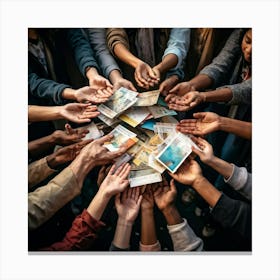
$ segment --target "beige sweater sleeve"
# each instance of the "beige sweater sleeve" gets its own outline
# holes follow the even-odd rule
[[[45,179],[52,174],[56,172],[56,170],[50,168],[48,165],[46,157],[43,158],[32,163],[28,165],[28,189],[30,189],[36,185],[41,182]]]
[[[34,230],[45,222],[53,216],[56,212],[80,193],[81,189],[81,184],[78,183],[74,174],[71,169],[67,167],[48,183],[47,185],[40,187],[33,192],[28,194],[28,226],[29,230]]]

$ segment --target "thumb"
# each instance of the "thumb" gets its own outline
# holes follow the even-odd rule
[[[172,191],[176,191],[175,181],[173,178],[170,182],[170,186]]]
[[[94,141],[97,143],[101,145],[104,144],[104,143],[109,141],[114,137],[113,134],[108,134]]]
[[[193,116],[193,117],[197,119],[201,119],[207,114],[205,112],[196,112],[198,113],[194,113]]]
[[[203,152],[202,152],[193,146],[191,147],[193,152],[200,157],[200,160],[203,155]]]
[[[140,195],[137,202],[137,207],[140,207],[143,197],[144,196]]]

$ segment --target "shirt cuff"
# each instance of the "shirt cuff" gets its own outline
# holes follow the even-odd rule
[[[145,245],[140,242],[139,245],[140,252],[141,251],[161,251],[161,246],[158,240],[157,241],[157,242],[153,244],[149,245]]]

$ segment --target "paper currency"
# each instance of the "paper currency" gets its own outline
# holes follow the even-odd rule
[[[92,139],[97,139],[103,136],[104,135],[103,131],[98,129],[97,125],[92,121],[89,125],[83,126],[83,128],[89,130],[89,134],[88,132],[85,137],[84,136],[83,140]]]
[[[120,120],[116,118],[114,119],[112,119],[104,115],[105,114],[100,113],[98,116],[98,118],[106,124],[106,125],[111,126],[115,124],[120,123]]]
[[[168,115],[177,115],[177,114],[174,110],[170,110],[161,106],[152,106],[148,107],[149,110],[155,119]]]
[[[138,97],[138,99],[136,103],[132,106],[151,106],[157,103],[159,96],[160,93],[159,90],[153,90],[155,91],[150,91],[139,93],[137,97]]]
[[[169,170],[170,172],[175,173],[180,166],[184,161],[191,153],[192,151],[191,147],[193,146],[197,147],[197,145],[193,142],[189,136],[181,133],[177,133],[171,140],[167,137],[168,143],[162,151],[156,156],[156,160],[157,160]]]
[[[160,182],[162,181],[162,177],[160,173],[155,171],[154,169],[145,169],[147,170],[131,171],[130,170],[129,178],[128,178],[130,185],[130,187],[135,187],[153,183]]]
[[[130,108],[124,112],[124,113],[119,116],[119,119],[127,123],[133,127],[135,127],[146,119],[150,114],[149,110],[147,108],[143,107],[140,107],[136,108]]]
[[[170,135],[173,134],[173,135],[176,134],[176,127],[177,125],[173,123],[161,123],[159,122],[154,125],[154,132],[160,136],[160,138],[164,140],[165,139]]]
[[[99,112],[111,119],[115,118],[130,107],[137,101],[137,97],[138,93],[127,89],[122,87],[116,91],[113,96],[110,97],[109,101],[105,102],[107,103],[102,104],[97,107]]]
[[[111,135],[112,133],[114,136],[114,137],[111,141],[107,142],[104,143],[104,147],[111,151],[115,151],[119,150],[120,146],[124,145],[128,148],[134,145],[138,140],[135,133],[133,133],[121,125],[118,125],[116,128],[111,131]]]

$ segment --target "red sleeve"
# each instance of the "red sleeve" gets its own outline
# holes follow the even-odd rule
[[[76,217],[72,224],[72,226],[65,236],[63,240],[59,242],[53,244],[48,247],[43,248],[40,250],[47,251],[60,251],[81,250],[85,250],[89,248],[97,238],[97,232],[106,225],[103,222],[95,220],[85,209],[82,214]]]

